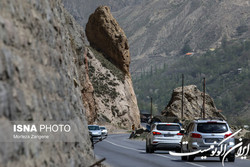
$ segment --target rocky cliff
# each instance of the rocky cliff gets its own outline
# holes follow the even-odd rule
[[[85,45],[84,40],[84,30],[76,23],[74,19],[63,7],[60,0],[46,1],[16,1],[2,0],[0,3],[0,118],[0,125],[10,125],[12,121],[73,121],[77,128],[80,129],[77,133],[80,137],[80,141],[72,142],[44,142],[38,141],[29,143],[25,142],[6,142],[0,146],[0,162],[1,166],[21,166],[25,167],[42,166],[89,166],[94,163],[95,159],[89,138],[89,133],[87,127],[88,123],[94,123],[111,124],[118,127],[128,127],[132,124],[139,125],[139,114],[136,99],[133,90],[131,78],[120,70],[116,66],[105,59],[102,54]],[[5,134],[4,129],[0,129],[0,140]]]
[[[110,9],[106,6],[102,6],[97,8],[95,12],[90,17],[86,27],[86,35],[91,46],[92,47],[101,52],[98,52],[93,49],[89,49],[88,55],[89,59],[89,69],[90,79],[94,88],[94,98],[96,103],[97,117],[97,122],[104,124],[109,123],[125,128],[130,128],[133,123],[136,127],[140,126],[140,120],[139,111],[135,94],[133,88],[132,82],[129,71],[130,58],[128,42],[125,34],[115,19],[110,12]]]
[[[102,6],[97,8],[95,12],[89,17],[89,20],[86,26],[86,35],[91,46],[99,50],[114,64],[118,66],[118,68],[127,74],[129,73],[130,56],[128,42],[124,32],[119,25],[110,12],[110,8],[106,6]]]
[[[89,166],[95,161],[93,152],[89,138],[87,127],[87,121],[85,115],[86,111],[83,104],[81,87],[73,83],[76,82],[80,83],[81,76],[80,75],[84,45],[83,40],[83,31],[73,18],[62,6],[60,0],[48,1],[16,1],[2,0],[0,4],[0,112],[1,126],[11,121],[66,121],[73,120],[80,129],[81,142],[66,143],[60,142],[35,142],[29,143],[25,142],[5,143],[0,145],[0,162],[1,166],[19,166],[23,167],[46,166]],[[4,137],[3,131],[0,131],[0,135]]]
[[[192,120],[202,118],[202,113],[201,113],[203,106],[203,92],[199,91],[195,85],[191,85],[189,86],[185,86],[184,89],[184,105],[183,107],[184,115],[183,115],[185,120]],[[181,119],[182,95],[182,87],[179,87],[175,89],[174,88],[171,99],[166,108],[162,111],[162,115],[169,117],[178,117],[180,121]],[[219,112],[218,111],[214,103],[212,98],[207,94],[205,96],[205,118],[212,118],[225,119],[225,117]]]

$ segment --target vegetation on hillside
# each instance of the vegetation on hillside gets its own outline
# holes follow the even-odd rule
[[[177,87],[181,86],[182,74],[185,76],[185,85],[190,85],[192,84],[197,85],[200,90],[202,90],[202,81],[205,76],[206,80],[206,92],[214,99],[217,109],[222,110],[230,122],[237,125],[246,124],[250,124],[250,48],[250,40],[238,41],[229,41],[223,40],[221,47],[216,49],[213,51],[208,51],[203,55],[182,56],[178,62],[169,66],[165,66],[161,69],[157,69],[157,67],[151,67],[151,71],[142,73],[133,80],[139,106],[141,111],[150,111],[150,97],[153,97],[153,109],[154,113],[160,113],[167,105],[171,97],[172,90]]]

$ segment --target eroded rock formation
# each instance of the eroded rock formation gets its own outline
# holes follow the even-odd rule
[[[91,83],[93,84],[94,90],[94,100],[96,104],[97,117],[96,122],[103,124],[110,124],[125,128],[130,128],[133,123],[136,127],[140,127],[140,119],[139,110],[137,104],[137,100],[135,95],[129,70],[130,59],[128,43],[124,31],[120,27],[115,19],[110,12],[110,9],[106,6],[102,6],[97,8],[93,14],[89,18],[86,28],[86,34],[91,46],[99,51],[98,52],[90,48],[88,51],[89,71]]]
[[[101,6],[96,9],[96,10],[89,18],[88,22],[86,26],[86,35],[89,41],[91,46],[100,51],[112,62],[124,72],[128,74],[129,72],[130,56],[128,42],[124,32],[119,25],[110,12],[110,11],[109,7],[105,6]]]
[[[187,120],[192,120],[197,119],[202,117],[201,113],[203,104],[203,92],[202,92],[194,85],[184,86],[184,119]],[[174,88],[171,99],[164,111],[162,111],[162,114],[168,117],[178,117],[181,121],[181,113],[182,89],[183,88],[179,87],[175,89]],[[212,98],[207,94],[205,96],[205,112],[206,118],[220,118],[225,119],[225,118],[217,109]]]
[[[132,82],[130,75],[125,75],[120,69],[110,62],[101,54],[92,49],[88,49],[88,55],[90,80],[93,86],[94,90],[94,100],[96,105],[97,117],[95,123],[107,125],[112,125],[118,127],[127,128],[131,128],[131,124],[135,124],[136,128],[140,126],[140,118],[139,111],[136,98],[133,87]]]

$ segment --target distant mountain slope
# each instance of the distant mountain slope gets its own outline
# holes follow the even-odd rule
[[[201,53],[210,48],[218,47],[224,36],[229,39],[250,38],[250,2],[246,0],[174,0],[167,1],[163,0],[145,0],[141,1],[133,0],[123,0],[119,1],[111,0],[104,1],[100,0],[76,0],[68,1],[64,0],[65,7],[71,12],[82,25],[85,25],[87,19],[82,17],[92,12],[97,6],[105,4],[106,5],[111,6],[111,10],[128,37],[132,59],[131,69],[132,75],[137,74],[141,71],[141,69],[149,70],[151,65],[161,65],[165,62],[169,64],[174,61],[178,61],[177,55],[179,55],[184,46],[188,46],[196,53]]]
[[[122,10],[115,12],[115,16],[117,17],[128,36],[131,48],[131,55],[133,56],[132,71],[139,71],[144,68],[149,69],[150,65],[158,65],[164,62],[171,63],[172,61],[176,61],[176,57],[185,45],[189,45],[192,50],[197,53],[203,52],[205,50],[219,46],[223,37],[227,37],[228,39],[249,38],[250,36],[250,2],[246,0],[194,0],[181,0],[173,1],[153,0],[155,1],[150,1],[144,6],[127,7]]]
[[[238,41],[223,42],[221,47],[213,51],[209,51],[205,54],[201,56],[182,56],[179,61],[169,66],[165,66],[161,69],[153,68],[149,72],[141,73],[141,75],[134,78],[134,87],[137,94],[138,103],[141,110],[150,111],[150,101],[147,97],[153,97],[153,108],[155,113],[162,111],[169,101],[171,97],[172,90],[181,86],[181,74],[183,73],[185,77],[184,85],[195,84],[202,91],[202,83],[203,77],[206,77],[206,92],[214,99],[217,109],[222,110],[222,112],[228,119],[232,123],[240,125],[243,124],[250,124],[250,85],[249,87],[250,79],[250,40],[240,42]]]
[[[90,14],[94,12],[96,8],[102,5],[105,5],[110,7],[112,12],[115,12],[120,10],[129,6],[134,6],[139,5],[143,2],[146,1],[150,1],[148,0],[139,0],[141,1],[135,0],[62,0],[63,3],[65,7],[75,18],[84,28],[86,24],[90,15]]]

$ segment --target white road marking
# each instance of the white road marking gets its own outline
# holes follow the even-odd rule
[[[202,165],[201,165],[190,162],[184,162],[195,166],[202,167],[207,167]]]
[[[103,140],[109,143],[118,147],[125,148],[126,149],[133,150],[139,152],[141,152],[141,150],[139,150],[132,148],[120,145],[119,145],[107,140]]]
[[[177,159],[164,155],[158,154],[154,154],[154,155],[166,158],[173,160],[177,160]]]
[[[116,146],[119,147],[135,151],[139,152],[143,152],[140,150],[136,149],[120,145],[107,140],[104,140],[104,141]],[[173,160],[177,160],[176,159],[169,156],[158,154],[152,154],[154,155],[166,158]],[[201,165],[190,162],[184,162],[194,166],[201,167],[207,167],[202,165]]]

